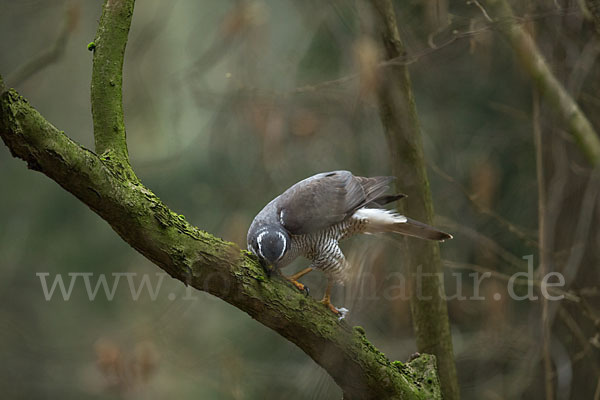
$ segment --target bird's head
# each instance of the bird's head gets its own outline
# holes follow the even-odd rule
[[[262,265],[266,268],[270,265],[275,266],[280,262],[290,247],[290,237],[286,230],[280,226],[274,225],[268,225],[260,228],[249,242],[249,248],[259,259]]]

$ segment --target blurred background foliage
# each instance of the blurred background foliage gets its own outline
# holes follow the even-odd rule
[[[201,228],[245,247],[246,228],[265,203],[295,182],[316,172],[345,168],[361,175],[389,175],[390,161],[373,94],[377,48],[362,33],[360,12],[353,2],[271,0],[237,1],[144,0],[137,3],[124,65],[124,103],[131,163],[140,177],[167,205]],[[161,271],[129,247],[95,214],[45,176],[30,171],[0,145],[2,192],[0,196],[0,389],[3,398],[80,398],[325,399],[341,397],[336,384],[299,349],[228,304],[165,277],[155,301],[146,292],[134,301],[123,277],[111,302],[101,293],[91,302],[80,281],[67,302],[58,294],[46,302],[37,273],[64,274],[79,272],[109,274],[127,272],[147,274],[154,285]],[[472,269],[485,268],[509,275],[528,268],[522,257],[533,254],[537,268],[537,194],[530,80],[475,1],[396,1],[400,30],[408,49],[407,59],[414,87],[439,226],[455,234],[455,239],[442,245],[447,294],[472,295]],[[554,308],[551,348],[557,399],[600,398],[599,270],[600,246],[597,182],[590,179],[590,169],[555,115],[541,102],[541,122],[555,229],[552,269],[573,275],[567,286],[581,302],[559,301]],[[89,93],[92,54],[85,47],[93,40],[101,10],[99,2],[76,0],[0,0],[0,69],[8,85],[15,87],[52,123],[82,145],[93,148]],[[541,360],[541,302],[509,300],[503,279],[485,279],[480,290],[486,300],[449,300],[449,309],[462,396],[466,399],[544,398],[544,378]],[[406,360],[415,350],[408,301],[401,295],[397,273],[404,271],[395,237],[363,237],[343,245],[355,267],[352,283],[335,293],[334,303],[350,308],[349,324],[364,326],[370,340],[391,359]],[[598,35],[576,1],[518,2],[516,12],[536,38],[555,73],[563,81],[596,127],[600,127]],[[323,278],[316,274],[305,279],[317,298],[323,292]]]

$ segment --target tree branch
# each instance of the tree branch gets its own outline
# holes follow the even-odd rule
[[[379,81],[377,96],[381,119],[391,153],[392,166],[402,192],[409,196],[402,201],[412,218],[431,224],[433,219],[433,205],[423,152],[421,133],[407,67],[402,65],[383,69]],[[408,257],[408,265],[411,278],[417,276],[423,277],[420,288],[416,288],[416,283],[412,279],[411,309],[418,350],[423,353],[430,353],[436,355],[444,400],[452,400],[460,398],[446,303],[443,297],[443,283],[440,277],[442,270],[438,243],[407,238],[405,242],[405,253]],[[375,16],[374,24],[383,46],[386,61],[406,56],[406,51],[398,31],[395,12],[391,0],[370,0]]]
[[[498,24],[499,30],[509,43],[515,52],[522,65],[532,78],[534,83],[540,92],[540,95],[549,101],[556,111],[566,123],[568,130],[590,163],[595,166],[600,164],[600,139],[588,119],[564,87],[557,79],[551,70],[531,36],[525,31],[524,27],[514,22],[515,18],[510,5],[504,0],[485,0],[485,4],[489,7],[490,14]]]
[[[135,0],[106,0],[104,4],[102,13],[94,42],[90,43],[88,48],[94,52],[91,86],[91,99],[96,153],[121,165],[124,172],[131,177],[135,176],[129,165],[122,101],[122,72],[124,57],[134,6]]]
[[[346,399],[439,399],[440,395],[434,356],[423,355],[409,363],[391,362],[368,341],[361,327],[351,328],[316,301],[298,292],[281,279],[269,279],[248,252],[198,229],[187,223],[184,217],[173,212],[137,179],[128,161],[122,103],[122,69],[124,52],[135,0],[106,0],[95,41],[90,46],[94,54],[91,94],[96,149],[100,156],[78,145],[49,123],[14,90],[6,91],[0,75],[0,135],[13,155],[26,161],[30,168],[44,173],[87,205],[108,223],[131,246],[175,278],[189,285],[217,296],[235,306],[297,345],[325,369],[341,387]]]
[[[72,3],[68,7],[65,13],[64,21],[60,31],[54,43],[35,57],[19,67],[11,74],[6,79],[15,86],[18,86],[47,67],[60,60],[64,53],[69,39],[73,31],[77,27],[80,12],[78,4]]]
[[[303,295],[279,278],[269,279],[254,258],[234,244],[226,242],[192,226],[181,216],[168,209],[152,192],[138,181],[129,178],[100,157],[78,145],[49,123],[14,90],[9,90],[0,97],[0,136],[13,155],[26,161],[29,168],[42,172],[74,195],[110,224],[113,229],[130,245],[173,277],[200,290],[210,293],[228,302],[297,345],[327,371],[343,390],[346,399],[440,399],[434,356],[423,355],[407,364],[396,362],[392,363],[368,341],[361,327],[351,328],[316,301]]]

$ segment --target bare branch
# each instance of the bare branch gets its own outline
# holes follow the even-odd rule
[[[465,269],[480,273],[489,273],[491,278],[493,278],[507,282],[509,282],[513,276],[499,272],[495,269],[473,264],[448,260],[443,260],[444,267],[455,269]],[[546,288],[547,292],[555,296],[564,296],[565,299],[578,304],[582,298],[571,292],[550,286]],[[531,285],[540,290],[542,286],[542,281],[533,279],[519,278],[514,279],[514,284],[524,286]]]
[[[543,134],[540,119],[540,98],[538,89],[534,88],[533,93],[533,133],[536,152],[536,169],[538,196],[538,231],[539,253],[540,262],[539,271],[540,275],[544,276],[549,274],[552,254],[552,250],[549,246],[550,236],[555,232],[547,228],[548,210],[548,205],[546,185],[546,176],[544,166],[544,147]],[[551,400],[555,397],[554,390],[552,368],[552,362],[550,345],[551,341],[551,320],[549,317],[549,306],[547,297],[542,295],[542,314],[541,319],[542,341],[542,357],[544,366],[545,388],[546,400]]]
[[[426,223],[432,223],[434,211],[424,157],[421,133],[407,66],[395,66],[379,70],[377,93],[379,112],[390,151],[393,172],[402,188],[402,192],[408,194],[405,204],[407,212],[415,218]],[[419,351],[436,355],[438,362],[440,379],[444,399],[450,400],[459,399],[459,391],[446,303],[443,297],[443,283],[438,277],[442,270],[438,243],[425,241],[406,239],[404,243],[408,261],[409,271],[414,274],[417,268],[421,268],[427,278],[422,280],[420,288],[424,296],[416,296],[415,281],[411,282],[414,291],[411,297],[411,312]],[[392,0],[370,0],[374,16],[371,30],[375,31],[383,49],[385,60],[391,60],[406,56],[406,50],[399,33]]]
[[[80,5],[74,3],[69,5],[65,13],[65,20],[55,41],[51,46],[31,60],[16,68],[16,70],[7,77],[7,81],[16,87],[24,82],[47,67],[57,62],[64,53],[67,44],[70,36],[78,23],[79,15],[79,9]]]
[[[532,233],[527,232],[525,228],[520,227],[501,216],[496,213],[478,200],[476,195],[471,194],[463,185],[436,165],[433,163],[429,163],[429,165],[433,171],[445,180],[457,187],[469,201],[479,213],[483,214],[493,219],[510,232],[531,246],[537,247],[537,242],[532,237]]]
[[[569,131],[590,163],[595,166],[600,164],[600,139],[588,119],[564,87],[557,79],[551,70],[531,36],[525,31],[524,27],[513,22],[514,16],[510,5],[504,0],[485,0],[489,12],[495,20],[499,23],[498,27],[500,31],[510,44],[525,69],[529,73],[540,93],[556,110],[567,125]]]

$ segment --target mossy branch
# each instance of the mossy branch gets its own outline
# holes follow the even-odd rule
[[[137,179],[128,163],[121,95],[123,57],[134,4],[134,0],[106,0],[96,39],[90,48],[95,51],[92,84],[92,108],[97,155],[75,143],[47,121],[14,90],[6,91],[0,75],[0,136],[13,155],[26,161],[30,169],[42,172],[78,198],[108,223],[131,246],[173,277],[197,289],[213,294],[238,308],[298,346],[327,371],[343,390],[345,399],[441,399],[434,356],[423,355],[408,363],[391,362],[368,341],[361,327],[351,328],[319,303],[300,293],[283,279],[269,278],[248,252],[190,225],[183,216],[175,213]]]
[[[488,13],[498,24],[499,30],[512,47],[523,67],[530,76],[543,98],[548,100],[550,104],[566,123],[567,129],[592,166],[600,165],[600,140],[592,125],[580,108],[564,87],[555,76],[531,36],[522,25],[516,23],[512,9],[506,0],[484,0],[484,4],[488,7]],[[597,17],[598,10],[594,9]]]
[[[404,208],[411,217],[431,224],[433,219],[433,203],[430,190],[423,150],[420,125],[418,119],[407,66],[394,66],[381,70],[377,92],[377,97],[380,115],[390,150],[393,170],[398,179],[398,184],[402,192],[408,195],[399,206]],[[442,272],[442,268],[439,251],[439,245],[435,242],[406,238],[405,249],[410,276],[423,275],[420,289],[415,288],[416,283],[412,281],[411,309],[418,350],[423,353],[430,353],[436,355],[443,396],[445,400],[459,399],[459,391],[446,303],[443,297],[443,283],[439,277]],[[369,0],[375,15],[373,23],[383,48],[384,56],[387,60],[404,57],[406,52],[398,30],[395,12],[391,0]]]
[[[367,340],[362,329],[350,327],[315,300],[302,294],[278,277],[269,278],[248,252],[192,226],[183,217],[170,210],[145,186],[123,174],[110,163],[75,143],[48,122],[20,96],[12,89],[0,96],[0,135],[14,156],[25,160],[30,168],[44,173],[74,195],[110,224],[123,240],[173,277],[195,288],[212,294],[228,302],[297,345],[327,371],[343,390],[346,399],[439,399],[440,395],[434,356],[424,355],[407,364],[392,363]]]
[[[122,72],[124,57],[131,21],[133,14],[135,0],[106,0],[104,4],[95,39],[92,46],[87,47],[94,52],[91,85],[91,99],[95,144],[95,150],[97,154],[104,154],[112,160],[122,165],[123,169],[128,175],[133,176],[129,163],[122,100]]]

